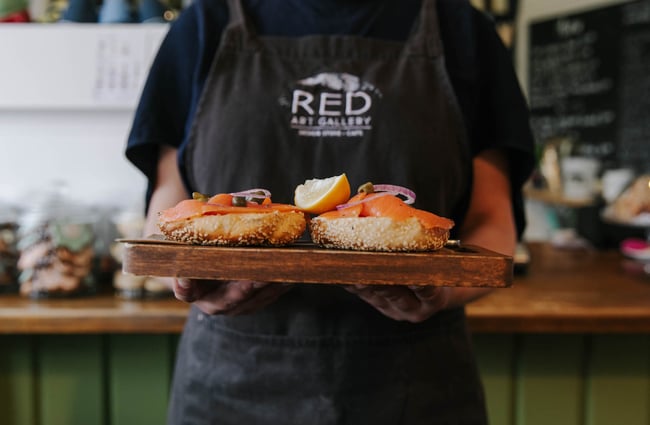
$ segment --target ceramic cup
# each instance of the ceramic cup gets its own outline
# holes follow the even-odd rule
[[[596,158],[582,157],[566,157],[561,159],[561,169],[563,190],[563,194],[565,198],[573,200],[589,200],[593,198],[597,192],[598,182],[598,174],[600,166],[600,162]]]
[[[612,203],[618,197],[634,178],[634,170],[627,168],[621,168],[617,169],[612,169],[604,171],[602,178],[602,195],[604,200],[608,203]]]

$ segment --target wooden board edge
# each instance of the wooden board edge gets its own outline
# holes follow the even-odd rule
[[[437,253],[381,253],[358,251],[331,250],[318,248],[304,249],[300,247],[278,248],[227,248],[190,246],[180,249],[173,245],[126,243],[122,267],[124,273],[138,275],[165,276],[221,280],[261,280],[275,282],[321,284],[365,284],[386,285],[390,284],[476,287],[507,287],[512,285],[513,275],[513,258],[473,246],[471,252],[459,253],[453,251]],[[192,263],[192,259],[205,265],[198,267]],[[391,263],[399,258],[399,264]]]

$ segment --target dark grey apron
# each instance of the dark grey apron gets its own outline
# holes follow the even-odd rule
[[[294,187],[308,179],[346,173],[354,188],[367,181],[402,185],[416,190],[418,207],[456,218],[469,189],[471,168],[461,116],[445,67],[434,1],[425,0],[410,38],[404,43],[350,36],[310,36],[295,38],[257,36],[238,0],[229,0],[230,17],[197,110],[184,160],[191,190],[214,194],[263,186],[272,191],[275,202],[292,202]],[[274,304],[257,313],[237,317],[206,316],[193,307],[179,347],[169,414],[170,424],[485,424],[484,400],[461,309],[442,312],[422,323],[412,324],[389,319],[358,298],[333,285],[297,285]]]

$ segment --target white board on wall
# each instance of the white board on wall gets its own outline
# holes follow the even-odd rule
[[[0,109],[20,110],[39,109],[134,109],[152,60],[168,28],[168,24],[98,24],[58,23],[54,24],[24,24],[0,25]]]

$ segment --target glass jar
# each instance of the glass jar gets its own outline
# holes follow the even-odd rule
[[[116,270],[113,277],[113,286],[117,296],[126,299],[153,298],[159,298],[168,297],[172,295],[171,287],[165,279],[151,276],[138,276],[124,273],[120,270]],[[145,221],[144,215],[138,209],[133,208],[126,209],[115,215],[113,219],[119,238],[126,239],[138,239],[142,237]],[[115,242],[111,248],[111,252],[116,261],[121,265],[123,257],[123,244],[119,242]]]
[[[124,239],[136,239],[142,237],[144,222],[144,216],[136,211],[127,209],[116,214],[113,218],[113,222],[118,233],[118,237]],[[145,276],[138,276],[124,273],[120,270],[116,270],[113,277],[113,285],[116,295],[121,298],[130,299],[142,298],[145,294]],[[116,241],[111,247],[111,252],[116,262],[121,265],[123,257],[123,244]]]
[[[17,209],[7,204],[0,203],[0,293],[12,292],[16,292],[18,288],[17,273],[17,262],[18,258],[17,241],[17,231],[18,227],[17,220]]]
[[[20,293],[31,298],[67,297],[95,292],[96,287],[93,271],[95,237],[92,218],[87,210],[55,195],[47,197],[40,202],[34,203],[32,208],[24,213],[19,223],[18,240],[19,257],[18,262]]]
[[[119,237],[112,219],[115,208],[108,205],[92,205],[92,215],[94,222],[94,232],[95,238],[94,251],[95,257],[93,273],[96,280],[97,290],[100,292],[112,292],[112,282],[114,272],[119,268],[119,264],[114,258],[111,251],[115,239]]]

